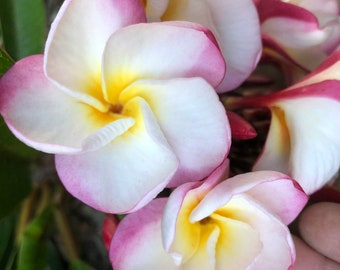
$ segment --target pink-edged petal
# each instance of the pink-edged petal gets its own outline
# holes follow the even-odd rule
[[[188,23],[178,23],[174,24],[154,23],[133,25],[120,30],[114,33],[109,40],[105,49],[103,67],[103,73],[105,85],[105,97],[112,103],[116,103],[120,92],[126,87],[137,80],[144,79],[169,79],[181,77],[201,77],[205,79],[214,86],[218,84],[224,76],[225,64],[219,50],[213,41],[207,33],[207,29],[194,25],[190,28]]]
[[[293,1],[287,2],[275,0],[263,0],[258,4],[258,8],[261,21],[261,30],[262,34],[274,40],[289,56],[291,58],[300,65],[307,69],[312,70],[324,60],[328,54],[334,52],[340,41],[340,24],[337,18],[334,14],[330,15],[326,15],[321,12],[314,14],[307,9],[303,8],[299,4],[295,5]]]
[[[165,250],[169,251],[172,243],[174,239],[176,231],[176,226],[178,215],[182,205],[187,193],[192,189],[197,187],[201,183],[195,182],[190,182],[182,185],[176,188],[172,193],[165,208],[162,224],[162,231]]]
[[[231,198],[237,194],[243,193],[254,192],[254,196],[257,194],[257,187],[263,186],[263,199],[257,197],[256,195],[253,199],[263,203],[265,207],[285,221],[290,221],[299,213],[306,202],[307,197],[290,177],[281,173],[272,171],[257,171],[259,172],[254,172],[237,175],[224,181],[211,190],[197,206],[192,212],[190,217],[191,223],[202,219],[208,216],[216,210],[229,202]],[[275,184],[287,191],[286,193],[272,194],[271,189]],[[286,205],[288,199],[284,196],[294,199],[294,203]],[[267,187],[266,187],[267,183],[271,184]],[[255,192],[251,190],[255,188]]]
[[[267,20],[261,25],[261,29],[263,33],[274,38],[278,42],[286,47],[293,48],[302,48],[308,46],[312,46],[317,45],[324,41],[328,36],[328,32],[319,29],[317,23],[316,25],[300,20],[290,18],[280,17],[276,18],[271,18]]]
[[[306,76],[301,80],[287,89],[288,90],[289,90],[321,82],[321,81],[332,80],[340,80],[340,76],[338,71],[340,67],[340,51],[337,51],[329,56],[320,66],[311,73]]]
[[[256,200],[259,203],[264,206],[267,210],[273,214],[277,215],[284,224],[289,225],[298,215],[306,204],[308,200],[308,196],[304,192],[297,182],[288,178],[284,178],[279,180],[266,182],[260,184],[247,191],[246,194],[250,195],[252,199]],[[280,192],[283,196],[279,195],[277,199],[273,194],[279,194]]]
[[[252,127],[250,123],[249,123],[243,118],[237,114],[231,111],[227,111],[227,114],[230,125],[232,138],[238,140],[244,140],[251,139],[257,136],[256,130]]]
[[[162,212],[167,199],[163,198],[154,200],[146,206],[138,211],[127,216],[120,223],[113,237],[110,248],[109,254],[113,269],[118,270],[136,270],[155,269],[174,270],[178,269],[173,262],[171,256],[165,252],[162,245],[161,230],[161,222]]]
[[[297,20],[304,22],[312,28],[319,23],[318,22],[316,17],[313,14],[307,10],[292,3],[289,3],[292,1],[270,0],[259,0],[257,4],[256,3],[257,7],[260,18],[261,23],[272,18],[289,18]]]
[[[216,32],[212,31],[216,35],[227,64],[227,71],[224,79],[217,89],[218,92],[221,93],[235,89],[237,87],[247,79],[250,74],[256,67],[261,55],[262,47],[258,14],[252,0],[240,1],[226,1],[222,0],[218,1],[213,0],[209,0],[208,4],[213,11],[212,15],[215,22]]]
[[[56,155],[56,167],[61,180],[69,192],[82,201],[96,209],[105,212],[117,213],[134,211],[142,207],[150,201],[167,185],[177,168],[178,162],[176,157],[171,150],[164,137],[148,105],[140,98],[136,98],[125,106],[126,114],[130,111],[131,115],[136,121],[135,125],[123,134],[105,146],[95,151],[77,155]]]
[[[185,222],[188,227],[192,226],[189,223],[190,206],[186,211],[185,215],[179,216],[182,207],[188,207],[188,205],[193,205],[198,202],[222,179],[226,178],[229,173],[229,160],[225,159],[222,164],[213,171],[209,177],[202,182],[192,182],[186,183],[180,186],[173,191],[169,198],[165,208],[163,217],[162,226],[162,231],[164,246],[167,251],[171,251],[174,245],[175,237],[183,238],[177,228],[176,230],[177,225],[182,226]],[[179,261],[182,257],[178,255],[177,257]],[[182,232],[186,233],[189,231],[184,231]],[[177,232],[179,235],[175,236]]]
[[[303,71],[303,75],[301,76],[305,76],[306,73],[309,72],[309,69],[305,67],[298,62],[291,56],[287,50],[276,41],[269,36],[265,34],[262,34],[262,39],[263,45],[265,49],[264,52],[265,57],[273,58],[276,60],[282,61],[284,63],[288,61]]]
[[[104,0],[100,1],[84,0],[80,0],[76,1],[66,0],[63,4],[53,23],[47,40],[45,52],[45,69],[48,77],[54,81],[66,91],[82,100],[95,106],[102,110],[105,107],[103,103],[103,96],[101,88],[101,67],[102,57],[105,45],[111,34],[121,28],[128,25],[146,21],[143,7],[140,1],[132,0],[121,1],[117,0]]]
[[[260,204],[243,194],[240,194],[235,196],[229,201],[227,205],[217,210],[216,213],[245,223],[251,226],[251,228],[257,232],[262,245],[262,248],[259,253],[254,259],[248,267],[255,270],[271,269],[275,270],[286,269],[290,269],[295,261],[295,251],[293,242],[289,230],[279,219]],[[228,264],[222,264],[220,269],[225,269]],[[237,256],[245,256],[242,252]],[[234,269],[246,269],[244,268],[235,268]],[[252,241],[249,245],[254,244]]]
[[[43,71],[43,55],[37,55],[25,58],[15,64],[0,80],[0,111],[5,120],[14,134],[21,140],[32,147],[45,152],[54,153],[64,153],[77,152],[81,150],[83,140],[93,133],[97,130],[115,120],[115,117],[105,114],[101,114],[92,108],[63,93],[46,78]]]
[[[318,14],[318,13],[336,16],[337,14],[338,16],[340,11],[339,8],[339,2],[336,0],[312,0],[314,1],[306,0],[290,0],[289,2],[293,4],[297,5],[310,11],[311,12]]]
[[[161,18],[162,21],[179,20],[191,21],[199,23],[212,30],[217,39],[223,54],[227,63],[227,72],[223,81],[217,89],[218,92],[225,92],[233,89],[237,87],[246,79],[256,66],[262,49],[261,42],[259,22],[255,6],[251,0],[237,1],[211,0],[196,1],[195,0],[170,1],[168,6]],[[155,1],[148,1],[147,7],[155,5]],[[151,11],[146,8],[149,18]]]
[[[315,75],[316,78],[308,78],[292,86],[281,91],[278,91],[272,94],[261,96],[249,97],[248,99],[247,97],[237,100],[233,105],[237,107],[269,107],[272,111],[272,113],[277,117],[273,118],[279,121],[277,122],[284,122],[284,109],[283,111],[279,104],[283,102],[288,102],[291,100],[304,100],[304,98],[326,99],[330,99],[335,101],[340,102],[340,91],[338,91],[340,84],[340,80],[334,79],[328,79],[328,76],[332,77],[335,70],[333,67],[329,71],[325,73],[323,77],[318,77],[318,74]],[[321,80],[323,78],[326,80]]]
[[[169,186],[177,186],[185,182],[192,181],[198,181],[205,177],[215,168],[220,165],[229,150],[231,139],[229,124],[225,112],[224,108],[220,102],[217,95],[212,87],[202,79],[198,78],[192,78],[188,79],[179,79],[155,81],[139,81],[129,87],[122,93],[119,102],[124,103],[134,96],[140,96],[147,101],[156,117],[159,124],[166,138],[179,160],[180,164],[178,171],[172,180]]]

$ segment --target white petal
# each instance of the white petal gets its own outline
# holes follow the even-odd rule
[[[224,60],[215,44],[206,33],[207,29],[186,23],[167,24],[161,23],[131,25],[113,34],[109,40],[106,47],[103,60],[103,73],[105,85],[105,97],[112,103],[116,103],[120,92],[137,80],[146,79],[166,79],[194,77],[201,77],[205,79],[215,87],[224,77],[225,65]]]
[[[136,99],[126,106],[126,110],[131,109],[136,114],[134,117],[136,124],[123,134],[115,139],[109,144],[95,151],[77,155],[56,155],[56,165],[58,173],[63,183],[70,193],[87,204],[101,211],[114,213],[129,212],[139,209],[150,201],[167,185],[177,168],[178,162],[175,156],[170,149],[145,101],[140,99]]]
[[[64,153],[77,152],[81,150],[82,141],[97,130],[115,120],[116,119],[108,114],[103,114],[71,97],[61,91],[46,78],[43,72],[43,55],[38,55],[25,58],[15,64],[0,80],[0,110],[2,115],[14,134],[25,143],[41,151],[52,153]]]
[[[130,98],[134,96],[141,96],[147,101],[156,117],[159,124],[166,138],[180,162],[180,167],[171,183],[171,186],[177,186],[182,183],[189,181],[197,181],[207,176],[215,168],[221,164],[229,150],[231,139],[230,129],[225,110],[218,98],[213,88],[203,80],[199,78],[185,79],[154,81],[141,81],[134,84],[123,92],[120,101],[123,103]]]
[[[45,54],[45,69],[48,77],[69,93],[86,102],[100,109],[104,109],[105,105],[101,87],[101,67],[103,52],[107,41],[112,33],[124,26],[145,21],[145,16],[143,8],[139,1],[129,0],[120,1],[118,0],[103,0],[99,1],[85,0],[72,1],[66,0],[53,23],[47,40]]]
[[[338,172],[340,164],[340,142],[339,137],[340,119],[335,116],[340,115],[340,102],[331,99],[315,97],[307,97],[305,98],[286,101],[279,104],[285,112],[285,116],[291,139],[291,148],[290,165],[292,177],[298,181],[306,193],[310,194],[317,190],[331,180],[334,175]]]

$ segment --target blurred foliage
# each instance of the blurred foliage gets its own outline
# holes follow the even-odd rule
[[[19,252],[18,257],[18,270],[22,270],[47,269],[47,237],[48,231],[51,226],[53,219],[53,208],[50,206],[45,209],[41,214],[28,224],[28,225],[25,229],[23,236],[21,240]]]
[[[1,48],[0,49],[0,77],[4,73],[14,64],[14,60],[12,60],[8,54]]]
[[[31,183],[29,173],[28,162],[20,157],[14,155],[0,150],[0,154],[2,158],[0,160],[0,181],[1,185],[0,208],[0,220],[10,213],[12,211],[17,208],[20,202],[27,196],[28,196],[31,190]]]

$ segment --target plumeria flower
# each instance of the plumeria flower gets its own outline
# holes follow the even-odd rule
[[[199,23],[205,26],[211,30],[216,38],[227,63],[227,71],[224,79],[216,90],[220,93],[232,90],[239,86],[246,79],[256,66],[261,54],[262,48],[259,21],[257,12],[254,4],[252,0],[233,1],[234,0],[145,0],[144,2],[148,19],[148,21],[164,21],[181,20]]]
[[[273,57],[283,62],[288,62],[293,63],[297,66],[306,71],[312,71],[333,52],[340,46],[340,28],[339,5],[338,0],[257,0],[257,6],[261,22],[261,31],[263,38],[265,49],[265,54]]]
[[[230,147],[230,130],[225,111],[214,89],[224,77],[225,63],[210,31],[197,24],[176,22],[147,24],[143,6],[139,0],[65,0],[53,24],[47,40],[45,54],[27,57],[15,64],[0,80],[0,112],[13,133],[25,143],[41,151],[55,154],[57,172],[68,191],[80,200],[101,211],[114,213],[134,211],[147,203],[165,187],[180,185],[183,180],[196,181],[205,177],[222,162]]]
[[[226,176],[227,161],[218,168],[202,183],[187,183],[175,189],[168,199],[164,198],[156,199],[140,210],[125,217],[118,226],[113,237],[110,248],[110,259],[115,270],[163,269],[169,270],[176,269],[186,270],[191,269],[231,269],[235,270],[250,269],[291,269],[295,259],[295,251],[291,236],[287,226],[299,213],[307,201],[307,196],[296,182],[287,176],[278,172],[268,171],[254,172],[238,175],[221,182]]]
[[[296,179],[307,193],[311,194],[322,187],[337,175],[340,165],[340,117],[340,72],[340,51],[332,55],[312,73],[299,82],[288,88],[270,95],[239,100],[238,106],[253,107],[268,107],[271,112],[271,123],[264,148],[253,169],[258,170],[276,170],[287,174]]]

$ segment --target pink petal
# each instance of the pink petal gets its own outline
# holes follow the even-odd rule
[[[340,10],[339,9],[339,2],[336,0],[312,0],[314,1],[306,0],[292,0],[291,2],[310,11],[310,12],[317,13],[321,13],[329,15],[335,15],[333,16],[339,15]]]
[[[136,124],[121,136],[117,137],[110,143],[98,150],[77,155],[56,155],[56,167],[61,180],[69,192],[82,201],[96,209],[105,212],[115,213],[130,212],[139,209],[150,201],[167,185],[177,168],[178,162],[166,141],[153,115],[145,101],[140,98],[136,98],[125,105],[126,114],[130,111],[136,115],[129,115],[136,120]]]
[[[264,207],[278,216],[285,222],[288,222],[295,218],[301,210],[307,200],[306,195],[302,192],[300,187],[294,183],[292,179],[285,175],[274,171],[258,171],[235,176],[221,183],[211,190],[192,212],[190,218],[191,222],[198,221],[214,212],[217,209],[228,203],[233,196],[243,193],[249,193],[250,197],[254,192],[254,197],[253,199],[263,204]],[[282,188],[287,191],[285,192],[274,193],[271,191],[274,186],[276,190]],[[257,196],[257,190],[261,187],[263,191],[263,198]],[[290,200],[294,203],[286,203]]]
[[[231,138],[228,120],[225,114],[225,110],[213,88],[203,80],[199,78],[193,78],[191,79],[181,79],[154,81],[139,81],[127,88],[121,95],[120,102],[124,103],[132,97],[137,96],[143,97],[147,101],[156,117],[164,135],[178,158],[180,163],[179,168],[169,186],[176,186],[189,181],[198,181],[210,174],[223,160],[228,152],[230,147]]]
[[[165,252],[162,245],[161,230],[161,222],[162,212],[167,199],[163,198],[154,200],[148,205],[136,212],[128,215],[121,221],[112,240],[110,248],[110,260],[114,269],[119,270],[133,270],[156,269],[173,270],[178,269],[173,262],[171,256]]]
[[[248,191],[246,193],[266,208],[271,213],[277,215],[284,224],[289,225],[298,215],[306,204],[308,200],[308,196],[304,192],[297,182],[291,179],[283,178],[285,179],[280,180],[265,182],[254,187]],[[277,199],[272,195],[279,193],[284,194]]]
[[[123,89],[137,80],[144,79],[164,79],[198,77],[202,77],[215,87],[224,76],[225,64],[219,50],[206,32],[206,28],[200,28],[196,25],[191,27],[186,23],[167,24],[155,23],[153,24],[139,24],[127,27],[113,34],[109,40],[106,47],[103,60],[103,73],[105,84],[105,97],[113,104],[117,102],[119,94]]]
[[[54,153],[64,153],[77,152],[81,150],[83,140],[103,126],[115,120],[115,118],[109,115],[100,114],[92,108],[63,93],[46,78],[43,72],[43,55],[37,55],[25,58],[15,64],[0,80],[0,111],[5,120],[14,134],[21,140],[32,147],[45,152]]]
[[[307,10],[303,8],[293,4],[286,1],[276,0],[260,0],[257,6],[261,22],[262,23],[272,18],[281,18],[294,19],[306,23],[306,26],[310,25],[310,29],[314,29],[315,25],[319,25],[318,24],[317,18],[311,13]]]
[[[324,15],[322,12],[314,14],[308,10],[300,6],[300,2],[294,3],[294,1],[287,3],[283,1],[271,0],[263,0],[258,4],[258,8],[261,21],[261,32],[267,39],[270,38],[278,45],[289,55],[288,60],[291,59],[299,65],[310,70],[314,69],[321,62],[331,53],[336,49],[340,41],[340,24],[336,15]]]
[[[105,107],[101,86],[101,65],[103,52],[107,41],[112,33],[125,26],[136,23],[143,22],[146,20],[142,4],[138,1],[132,0],[118,1],[120,0],[104,0],[100,1],[84,0],[80,0],[76,1],[66,0],[63,4],[56,18],[53,23],[47,40],[45,54],[45,69],[48,77],[63,88],[65,91],[78,98],[101,109]]]
[[[247,79],[250,74],[256,67],[262,52],[262,47],[259,23],[258,14],[252,0],[236,1],[227,1],[222,0],[218,1],[209,1],[210,8],[213,12],[212,15],[214,19],[217,32],[213,31],[217,36],[223,54],[227,63],[227,71],[224,79],[217,89],[218,92],[221,93],[235,89],[239,86]]]
[[[301,80],[297,83],[288,88],[287,90],[289,90],[317,83],[328,80],[340,80],[340,76],[338,72],[338,71],[340,67],[340,51],[337,51],[331,55],[316,69],[311,73],[306,76]],[[333,87],[330,88],[335,92],[337,92],[333,90]]]
[[[322,98],[330,99],[336,101],[340,101],[340,91],[338,91],[340,85],[340,81],[332,78],[328,79],[327,76],[333,77],[335,69],[333,67],[325,72],[324,77],[317,74],[313,77],[307,78],[290,87],[280,91],[268,95],[245,98],[240,99],[233,104],[239,107],[268,107],[282,117],[285,113],[280,108],[279,104],[283,102],[296,99],[297,100],[307,98],[317,98],[324,99]],[[321,79],[325,79],[324,81]],[[311,85],[307,84],[311,83]]]

